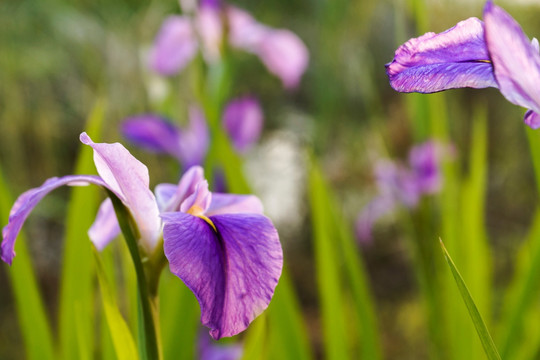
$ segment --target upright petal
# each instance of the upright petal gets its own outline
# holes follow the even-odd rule
[[[241,195],[221,193],[212,193],[212,199],[210,206],[206,212],[207,216],[222,214],[240,213],[263,214],[263,206],[259,198],[253,195]]]
[[[191,21],[188,17],[180,16],[170,16],[164,22],[156,38],[151,54],[150,65],[152,69],[162,75],[166,76],[175,74],[184,68],[192,59],[195,55],[198,47],[197,39],[192,27]]]
[[[270,220],[260,215],[233,214],[212,216],[211,219],[217,229],[217,234],[205,220],[183,213],[178,212],[161,214],[164,221],[164,252],[169,261],[171,272],[180,277],[196,296],[201,308],[201,322],[211,329],[210,333],[214,339],[237,334],[242,331],[268,306],[281,273],[283,260],[278,235]]]
[[[493,63],[495,75],[501,93],[512,103],[531,109],[536,113],[540,113],[540,56],[536,46],[527,37],[517,22],[501,8],[488,1],[485,6],[484,15],[486,30],[486,40],[489,53]]]
[[[433,141],[429,141],[412,148],[409,154],[409,164],[410,164],[418,186],[418,191],[423,194],[432,194],[437,192],[440,190],[442,183],[441,173],[439,164],[442,156],[440,145]]]
[[[178,185],[166,184],[161,184],[156,187],[156,194],[158,198],[158,203],[162,204],[162,211],[180,211],[180,205],[195,191],[197,184],[204,180],[204,171],[202,167],[198,166],[193,166],[186,171],[179,181]]]
[[[239,152],[243,152],[249,149],[259,138],[262,130],[264,118],[262,110],[259,101],[253,96],[240,97],[229,102],[224,111],[223,120],[224,127],[232,140],[235,147]]]
[[[144,114],[126,118],[122,124],[122,134],[131,142],[138,146],[153,152],[161,153],[165,153],[175,157],[181,160],[181,149],[180,145],[181,131],[173,124],[161,116],[154,114]]]
[[[469,87],[474,88],[497,87],[484,38],[484,25],[478,18],[470,18],[459,23],[454,27],[439,34],[427,33],[420,37],[411,39],[396,50],[394,60],[385,66],[391,85],[396,91],[430,93],[455,88]]]
[[[211,2],[205,2],[200,4],[196,20],[197,29],[204,45],[202,48],[204,57],[207,62],[212,63],[218,60],[221,56],[221,50],[223,39],[223,24],[220,4],[213,1]]]
[[[207,152],[209,144],[209,132],[203,112],[198,107],[190,107],[189,114],[189,126],[183,130],[180,139],[180,157],[185,169],[195,165],[201,165],[203,162]]]
[[[151,253],[156,245],[161,229],[161,222],[159,216],[159,212],[155,198],[153,194],[149,189],[149,177],[147,167],[131,155],[127,149],[118,143],[111,144],[101,143],[94,143],[86,133],[82,133],[80,137],[81,142],[94,148],[94,161],[98,172],[107,185],[120,195],[119,197],[130,210],[139,229],[141,236],[141,243],[147,252]]]
[[[195,191],[186,198],[182,203],[180,207],[180,212],[192,212],[195,214],[204,214],[209,207],[212,199],[212,194],[208,188],[208,181],[204,180],[198,183],[195,188]]]
[[[119,235],[121,231],[111,199],[107,198],[101,204],[94,222],[88,232],[89,237],[99,251],[103,250],[108,243]]]
[[[53,190],[64,185],[86,185],[91,183],[108,188],[110,187],[99,177],[86,175],[72,175],[59,178],[51,178],[39,187],[31,189],[20,195],[14,204],[10,212],[8,224],[3,228],[2,232],[3,240],[1,246],[0,256],[3,261],[11,265],[13,258],[15,255],[14,249],[16,238],[26,219],[30,213],[43,197]]]

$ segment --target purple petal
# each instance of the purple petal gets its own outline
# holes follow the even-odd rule
[[[368,244],[372,242],[372,230],[374,225],[378,219],[393,211],[396,205],[396,204],[393,198],[388,196],[379,196],[371,201],[362,211],[358,217],[356,223],[356,233],[358,240],[362,243]]]
[[[151,54],[150,65],[152,69],[162,75],[168,76],[176,73],[183,69],[192,59],[196,53],[198,46],[197,40],[195,35],[189,18],[182,16],[170,16],[164,22],[156,38]]]
[[[232,140],[237,151],[242,152],[247,151],[259,139],[263,125],[263,113],[258,100],[253,95],[240,98],[230,101],[224,111],[223,120],[224,126]]]
[[[260,215],[237,214],[212,216],[211,219],[217,229],[217,233],[203,220],[188,214],[177,212],[161,214],[164,221],[164,252],[169,261],[171,272],[178,276],[194,293],[201,307],[201,322],[211,329],[210,334],[214,339],[237,334],[242,331],[268,306],[281,273],[283,259],[278,234],[269,219]]]
[[[208,189],[208,182],[205,180],[198,182],[195,188],[195,191],[186,198],[182,203],[180,207],[180,212],[188,212],[193,211],[197,214],[204,214],[209,207],[212,199],[212,193]]]
[[[305,45],[298,36],[288,30],[280,29],[274,29],[258,23],[251,15],[243,10],[233,7],[228,7],[227,12],[229,24],[229,41],[233,46],[255,54],[259,57],[271,73],[279,77],[286,88],[294,88],[299,84],[300,80],[308,65],[309,59],[309,54]]]
[[[242,213],[263,214],[263,206],[259,198],[253,195],[241,195],[218,193],[212,193],[212,200],[206,214],[208,216],[223,214]]]
[[[236,343],[228,344],[220,344],[213,342],[206,332],[199,335],[198,347],[199,355],[199,360],[234,360],[241,359],[243,351],[241,344]]]
[[[148,253],[152,252],[160,235],[161,223],[159,216],[159,212],[155,198],[153,194],[149,189],[149,177],[147,167],[131,155],[128,150],[118,143],[111,144],[99,143],[94,143],[86,133],[82,133],[80,137],[81,142],[94,148],[94,160],[98,173],[108,186],[116,192],[130,211],[139,229],[141,236],[141,243]]]
[[[180,206],[187,198],[189,196],[195,192],[197,184],[204,180],[204,170],[199,166],[193,166],[184,173],[179,182],[178,185],[166,184],[161,184],[156,187],[156,194],[158,197],[158,203],[161,203],[163,211],[180,211]]]
[[[441,151],[438,144],[432,141],[429,141],[412,148],[409,154],[409,161],[418,186],[420,193],[432,194],[437,192],[441,189],[442,181],[441,174],[439,165],[441,154],[438,153]]]
[[[531,109],[536,113],[540,113],[540,56],[536,46],[530,42],[517,22],[501,8],[488,1],[485,6],[484,15],[486,31],[486,39],[488,50],[494,66],[495,76],[501,92],[510,102]]]
[[[180,136],[180,155],[182,163],[186,169],[192,166],[202,164],[207,152],[209,144],[209,132],[204,115],[200,109],[196,107],[191,107],[189,111],[189,126],[183,130]]]
[[[307,68],[309,61],[309,54],[305,45],[297,35],[288,30],[269,30],[260,43],[257,50],[258,55],[270,72],[279,77],[285,88],[293,88],[297,87],[303,74]]]
[[[533,129],[537,129],[540,128],[540,116],[535,112],[531,110],[528,110],[525,115],[524,117],[524,121],[526,125]]]
[[[382,161],[377,164],[375,171],[376,179],[379,190],[382,196],[391,198],[410,208],[414,208],[418,203],[420,196],[419,188],[415,175],[403,167],[394,163],[387,161]]]
[[[396,91],[430,93],[455,88],[469,87],[474,88],[497,87],[484,38],[484,25],[478,18],[470,18],[459,23],[454,27],[439,34],[427,33],[420,37],[411,39],[396,50],[394,60],[385,66],[391,85]]]
[[[53,190],[64,185],[86,185],[91,183],[108,188],[110,187],[99,177],[86,175],[72,175],[59,178],[51,178],[46,181],[39,187],[31,189],[20,195],[11,209],[8,224],[2,229],[3,240],[1,246],[0,256],[3,261],[11,265],[15,255],[14,248],[17,236],[23,224],[30,213],[43,197]]]
[[[178,128],[161,116],[154,114],[143,114],[127,118],[122,125],[122,134],[131,142],[138,146],[153,152],[161,153],[165,153],[181,159],[180,137],[181,133]]]
[[[203,50],[203,54],[206,61],[210,63],[216,62],[220,58],[223,36],[223,24],[221,11],[219,7],[209,6],[202,6],[202,4],[198,11],[196,22],[197,29],[204,45]]]
[[[107,198],[101,204],[94,222],[88,232],[89,237],[99,251],[103,250],[108,243],[119,235],[121,231],[118,222],[111,199]]]

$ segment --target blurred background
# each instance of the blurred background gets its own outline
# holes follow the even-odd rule
[[[453,147],[452,168],[456,177],[466,179],[471,171],[471,151],[474,146],[473,123],[478,111],[485,119],[485,174],[480,197],[470,198],[472,208],[480,198],[481,234],[469,233],[471,242],[477,235],[485,238],[488,245],[489,278],[483,280],[493,285],[487,300],[491,310],[483,316],[497,320],[503,312],[501,298],[514,277],[518,250],[524,243],[538,204],[534,168],[528,141],[539,134],[529,134],[522,121],[523,110],[507,102],[496,89],[473,90],[463,89],[425,96],[399,94],[390,88],[383,66],[392,60],[395,49],[408,39],[429,31],[440,32],[471,16],[482,17],[484,1],[398,0],[280,0],[272,1],[234,1],[234,5],[249,11],[258,21],[273,27],[290,29],[304,41],[310,51],[310,64],[297,90],[284,90],[279,80],[268,73],[256,57],[242,52],[233,53],[237,75],[231,89],[233,95],[258,94],[265,115],[264,132],[258,144],[245,155],[244,174],[279,229],[290,276],[299,302],[310,348],[316,358],[328,358],[322,326],[311,213],[308,200],[309,154],[315,156],[335,198],[344,222],[353,229],[357,216],[377,193],[373,171],[377,161],[386,158],[405,163],[411,146],[438,135]],[[154,98],[166,90],[175,94],[170,113],[183,120],[194,97],[190,90],[189,68],[171,79],[165,80],[147,70],[146,56],[165,16],[181,11],[176,1],[7,0],[0,2],[0,168],[13,197],[51,177],[72,174],[80,147],[78,135],[85,130],[86,120],[97,102],[105,105],[104,142],[121,142],[150,169],[152,187],[161,182],[175,182],[180,170],[174,159],[145,152],[125,142],[118,128],[122,120],[131,115],[153,110]],[[372,242],[356,243],[372,293],[382,351],[384,359],[432,359],[430,331],[410,249],[410,220],[427,223],[434,242],[445,235],[445,194],[441,195],[428,196],[416,210],[400,209],[375,224]],[[70,191],[63,187],[44,199],[25,225],[27,240],[53,330],[58,328],[57,319],[65,218]],[[0,359],[18,359],[24,357],[23,341],[20,333],[6,264],[0,268]],[[530,37],[540,34],[540,3],[536,1],[496,1],[518,21]],[[461,199],[459,206],[467,209],[467,193],[458,185],[452,194]],[[80,229],[80,241],[86,241],[86,229]]]

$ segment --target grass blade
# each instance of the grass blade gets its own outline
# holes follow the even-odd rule
[[[469,313],[471,319],[474,325],[480,339],[485,352],[489,360],[501,360],[500,356],[497,350],[490,334],[473,300],[467,287],[453,261],[443,244],[442,239],[440,242],[443,253],[452,273],[460,293]]]
[[[96,249],[94,247],[94,260],[96,268],[96,272],[101,290],[101,296],[104,308],[106,318],[110,331],[117,357],[121,360],[126,360],[137,359],[138,356],[134,340],[129,328],[117,307],[113,292],[108,283],[104,268],[102,264]]]

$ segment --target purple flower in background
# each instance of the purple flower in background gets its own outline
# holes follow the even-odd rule
[[[145,114],[133,116],[125,119],[122,125],[122,132],[125,137],[134,144],[152,152],[169,154],[174,157],[187,168],[196,165],[202,164],[207,153],[209,142],[209,134],[205,118],[201,110],[195,107],[191,107],[189,111],[189,123],[187,127],[183,129],[178,128],[166,119],[156,114]]]
[[[199,335],[198,344],[199,360],[237,360],[242,358],[243,350],[241,344],[231,344],[219,345],[211,341],[207,334],[202,333]]]
[[[469,87],[476,88],[497,87],[509,102],[530,109],[525,113],[524,122],[533,129],[540,128],[540,58],[538,41],[534,38],[531,42],[516,21],[501,8],[488,1],[484,9],[484,22],[476,18],[470,18],[459,23],[454,27],[440,34],[428,33],[418,38],[411,39],[396,50],[394,60],[385,66],[392,86],[395,90],[402,92],[413,92],[430,93],[454,88]]]
[[[186,167],[203,163],[208,148],[209,136],[205,118],[201,110],[193,107],[190,111],[190,126],[186,129],[179,129],[170,122],[160,116],[152,114],[140,115],[128,118],[123,122],[122,133],[131,142],[150,151],[168,154],[176,158]],[[262,109],[257,99],[251,95],[231,100],[224,110],[223,125],[230,137],[234,146],[238,152],[244,152],[250,149],[259,138],[262,130],[264,119]]]
[[[49,179],[41,186],[23,193],[16,201],[10,213],[9,223],[4,227],[0,258],[11,265],[14,255],[15,240],[27,216],[44,196],[61,185],[79,185],[96,184],[112,191],[127,207],[136,223],[141,237],[138,241],[142,249],[149,255],[156,251],[158,243],[163,239],[164,254],[169,261],[170,270],[181,279],[195,295],[201,307],[201,322],[211,329],[210,333],[215,340],[225,336],[232,336],[244,330],[269,304],[282,270],[282,251],[277,232],[270,220],[262,214],[262,205],[256,196],[210,193],[201,167],[193,167],[188,170],[177,185],[169,184],[158,185],[155,196],[149,189],[148,169],[119,144],[94,143],[84,132],[80,140],[94,149],[94,160],[99,176],[75,175]],[[96,248],[101,249],[120,232],[111,201],[107,199],[101,205],[95,222],[88,233]]]
[[[386,160],[381,161],[376,165],[375,172],[378,194],[363,210],[358,217],[356,223],[356,231],[358,239],[363,242],[370,242],[372,238],[372,229],[374,224],[378,219],[391,212],[400,204],[412,210],[417,206],[420,198],[424,195],[437,193],[441,189],[442,181],[440,164],[447,151],[442,145],[431,140],[412,148],[409,154],[409,167]]]
[[[309,56],[306,46],[296,35],[288,30],[272,28],[258,23],[250,14],[238,8],[224,4],[218,1],[202,1],[193,19],[187,16],[171,16],[165,20],[156,38],[151,54],[150,64],[153,70],[163,75],[169,76],[181,71],[193,58],[200,48],[207,62],[214,62],[220,57],[225,32],[228,36],[228,42],[234,47],[254,54],[258,56],[271,73],[279,77],[286,88],[293,88],[297,86],[308,65]]]

